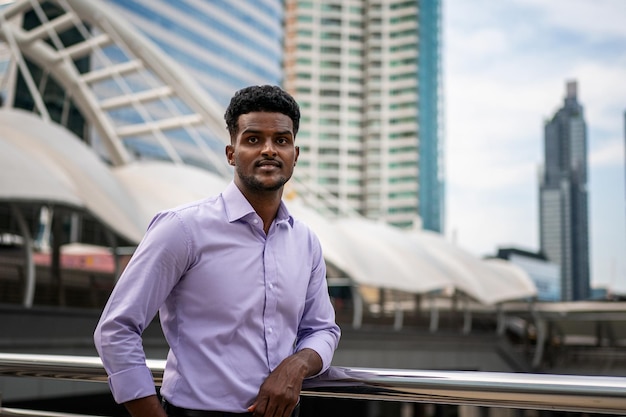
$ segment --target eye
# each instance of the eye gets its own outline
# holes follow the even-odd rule
[[[279,144],[284,145],[282,144],[286,144],[288,143],[288,139],[284,137],[281,137],[277,138],[276,142]]]
[[[247,138],[248,143],[252,143],[253,144],[258,143],[259,139],[255,136],[251,136]]]

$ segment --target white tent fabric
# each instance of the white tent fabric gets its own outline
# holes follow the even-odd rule
[[[522,270],[507,261],[497,262],[487,262],[476,257],[467,251],[445,240],[441,235],[428,231],[412,231],[406,235],[416,244],[422,247],[436,259],[440,266],[446,270],[446,275],[452,279],[455,287],[482,303],[490,305],[509,300],[527,298],[536,296],[537,291],[529,276]]]
[[[449,287],[452,282],[429,257],[423,248],[410,242],[403,231],[380,222],[357,218],[337,219],[334,230],[350,239],[351,270],[354,271],[355,279],[363,279],[360,283],[415,293],[425,293]]]
[[[0,199],[7,201],[29,201],[36,200],[40,201],[59,202],[73,206],[82,206],[82,202],[73,188],[71,179],[63,172],[42,164],[29,153],[3,138],[8,135],[19,138],[8,131],[7,126],[0,120],[0,161],[2,168],[2,174],[0,178]]]
[[[139,218],[141,229],[145,230],[153,217],[159,211],[220,193],[229,182],[203,169],[187,165],[156,161],[141,161],[112,169],[112,173],[127,191],[132,199]]]
[[[59,203],[87,210],[113,230],[133,242],[139,242],[149,222],[157,211],[222,192],[228,181],[207,171],[187,165],[150,161],[139,161],[115,168],[105,165],[89,148],[61,126],[45,122],[33,114],[20,111],[1,110],[0,115],[0,165],[2,169],[0,180],[0,201]],[[481,303],[490,305],[505,301],[533,297],[537,290],[525,272],[506,261],[484,261],[448,242],[441,235],[424,231],[404,231],[385,224],[358,217],[327,219],[306,206],[297,198],[287,198],[287,205],[294,215],[309,225],[319,237],[327,260],[345,273],[356,284],[420,294],[452,288],[462,291]]]
[[[318,235],[328,261],[343,271],[357,284],[423,294],[432,291],[456,288],[481,303],[491,305],[505,301],[534,297],[537,292],[535,285],[524,271],[505,260],[482,260],[445,240],[441,235],[427,231],[404,231],[385,224],[361,218],[326,219],[296,200],[288,205],[294,216],[302,218]]]
[[[502,259],[494,258],[492,259],[487,259],[483,261],[497,272],[498,280],[494,282],[488,283],[499,294],[499,298],[503,301],[533,297],[537,296],[538,292],[536,286],[530,277],[523,269],[511,262],[506,261]]]
[[[425,259],[420,254],[420,248],[406,245],[407,241],[401,238],[401,231],[390,226],[358,218],[330,220],[326,219],[296,200],[288,203],[289,209],[295,217],[302,219],[317,235],[323,248],[325,259],[348,275],[354,282],[363,285],[392,289],[414,293],[424,293],[445,287],[451,282]]]
[[[1,110],[0,116],[0,164],[2,171],[0,186],[0,199],[7,201],[52,202],[61,203],[85,209],[117,233],[131,241],[138,241],[143,233],[129,194],[112,175],[110,169],[96,156],[92,150],[64,128],[54,123],[47,123],[32,113],[16,110]]]

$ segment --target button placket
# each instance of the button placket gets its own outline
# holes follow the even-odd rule
[[[278,365],[279,360],[274,353],[278,351],[277,347],[279,342],[278,337],[279,332],[273,331],[277,324],[276,317],[277,307],[278,303],[276,291],[277,275],[278,271],[277,269],[275,249],[272,244],[275,240],[274,234],[277,230],[272,230],[266,237],[264,253],[265,284],[266,304],[264,320],[265,328],[266,345],[268,350],[267,354],[270,367],[273,368]]]

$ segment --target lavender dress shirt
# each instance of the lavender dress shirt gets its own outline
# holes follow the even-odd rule
[[[257,396],[260,385],[283,359],[304,348],[314,349],[322,359],[324,372],[329,366],[340,335],[328,294],[325,276],[326,271],[319,240],[305,225],[292,218],[282,202],[275,220],[266,236],[261,219],[232,182],[221,195],[159,213],[153,218],[145,236],[111,294],[94,334],[95,344],[109,377],[109,384],[116,402],[121,403],[155,394],[153,378],[145,362],[141,334],[158,312],[164,334],[170,347],[161,390],[163,397],[176,406],[193,409],[244,412]]]

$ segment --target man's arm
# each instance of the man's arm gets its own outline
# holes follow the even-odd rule
[[[129,401],[124,404],[127,409],[132,417],[168,417],[155,394],[147,397],[137,399]]]
[[[303,380],[308,377],[313,376],[320,372],[322,368],[322,360],[318,353],[311,349],[306,348],[299,351],[283,360],[275,370],[271,373],[260,387],[259,394],[249,410],[254,412],[254,416],[275,417],[289,417],[294,409],[298,402]]]
[[[146,358],[142,343],[142,332],[150,323],[187,267],[189,256],[188,238],[178,216],[173,212],[163,212],[155,216],[144,237],[114,288],[104,309],[94,332],[94,344],[109,377],[109,385],[116,403],[126,403],[136,399],[157,395],[152,373],[146,365]]]

